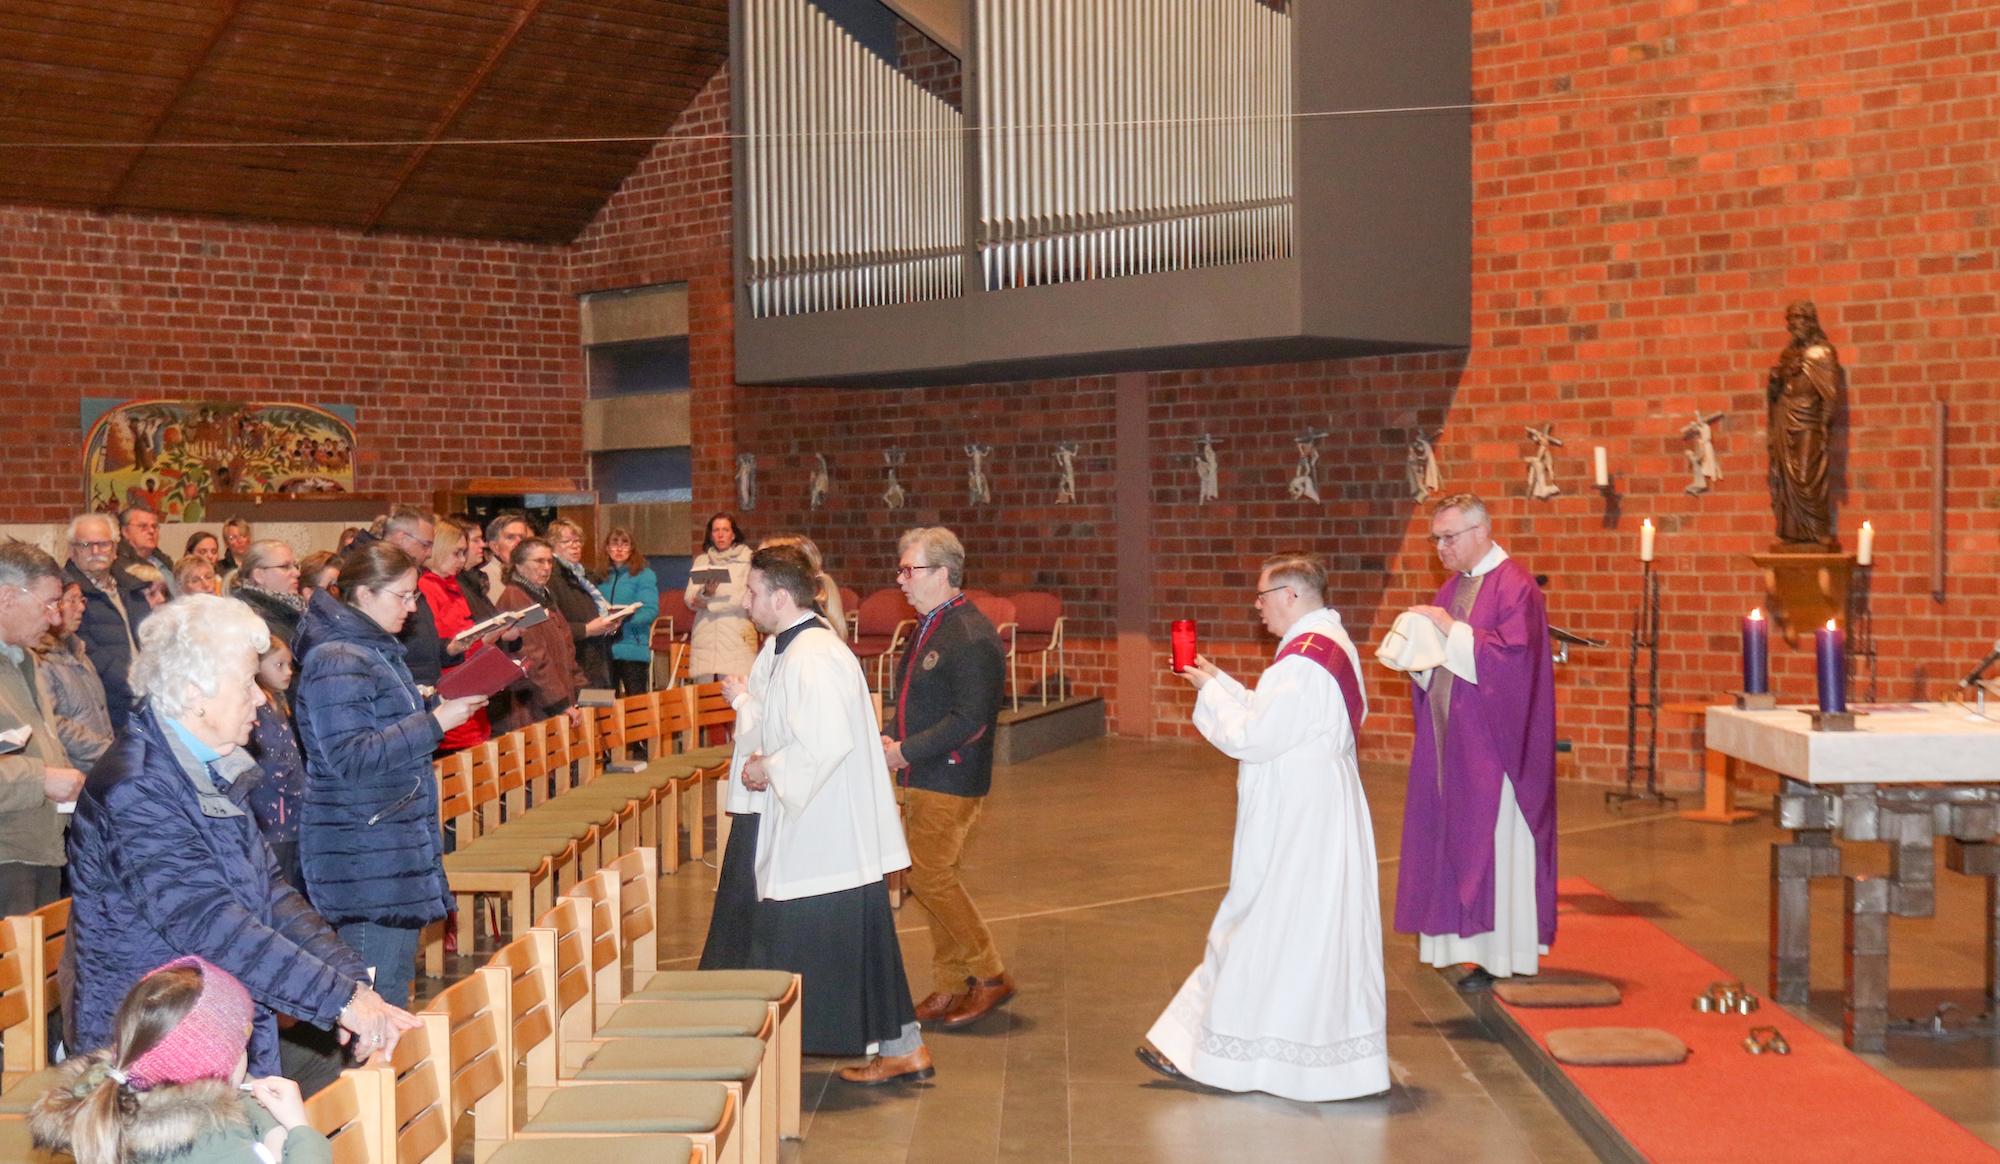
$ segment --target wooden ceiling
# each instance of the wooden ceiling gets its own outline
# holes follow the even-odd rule
[[[727,50],[727,0],[0,0],[0,202],[79,206],[102,210],[176,212],[391,231],[559,243],[573,239],[722,64]],[[459,144],[577,137],[641,139],[571,144]]]

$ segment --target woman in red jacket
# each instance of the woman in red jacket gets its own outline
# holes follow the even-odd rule
[[[428,566],[419,574],[418,584],[432,612],[439,637],[445,644],[444,660],[445,674],[480,650],[488,649],[484,643],[477,641],[455,655],[450,648],[454,637],[474,624],[475,620],[459,582],[458,575],[464,565],[466,548],[462,531],[454,522],[442,521],[434,527],[434,542]],[[445,733],[439,748],[440,754],[452,753],[483,742],[491,737],[491,723],[487,709],[481,708],[462,725]]]

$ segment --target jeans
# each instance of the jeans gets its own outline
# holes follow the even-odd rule
[[[337,935],[375,971],[374,989],[386,1002],[408,1010],[421,930],[394,927],[368,922],[348,922],[337,927]]]

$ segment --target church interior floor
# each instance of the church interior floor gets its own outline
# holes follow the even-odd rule
[[[1209,1091],[1162,1080],[1134,1059],[1133,1048],[1201,956],[1204,936],[1227,879],[1234,811],[1233,764],[1201,744],[1100,739],[1000,771],[965,863],[966,878],[1020,987],[1016,1001],[964,1033],[926,1032],[939,1071],[926,1084],[860,1090],[832,1077],[841,1061],[805,1060],[805,1139],[784,1144],[786,1162],[1133,1162],[1179,1160],[1306,1161],[1589,1161],[1595,1156],[1438,973],[1416,963],[1414,937],[1385,934],[1393,1089],[1385,1096],[1323,1105]],[[1764,995],[1768,844],[1778,834],[1766,817],[1732,827],[1690,823],[1648,804],[1608,810],[1601,785],[1563,785],[1559,799],[1560,869],[1595,883]],[[1981,1012],[1983,887],[1941,871],[1937,919],[1894,922],[1892,1013],[1925,1016],[1944,1000]],[[1865,1060],[1990,1143],[2000,1142],[2000,1039],[1971,1038],[1949,1043],[1892,1036],[1889,1053]],[[706,929],[714,872],[694,863],[662,881],[662,955],[666,965],[692,965]],[[1814,883],[1813,999],[1805,1020],[1839,1038],[1841,964],[1838,880]],[[1364,766],[1375,828],[1386,929],[1394,892],[1403,780],[1394,764]],[[917,995],[929,990],[929,946],[921,904],[908,899],[898,917],[906,963]],[[1848,846],[1851,872],[1887,866],[1880,846]]]

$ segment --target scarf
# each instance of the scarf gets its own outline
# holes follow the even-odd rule
[[[582,566],[562,558],[558,555],[555,561],[564,568],[575,582],[592,597],[601,616],[609,610],[610,605],[600,590],[588,577]]]

